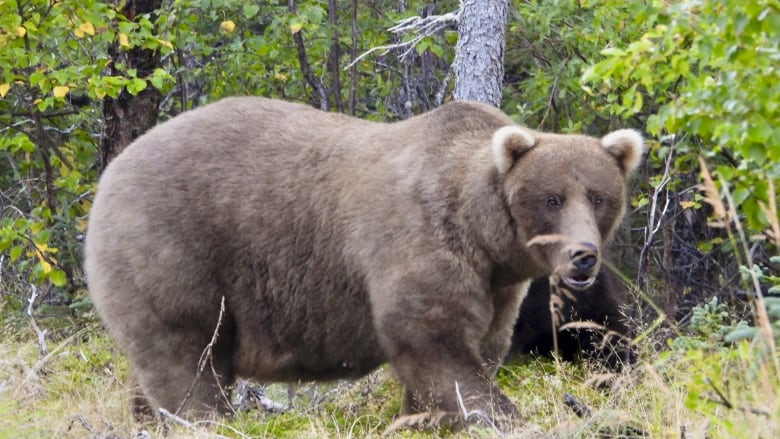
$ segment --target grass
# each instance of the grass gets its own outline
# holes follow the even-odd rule
[[[386,367],[358,381],[335,384],[302,384],[295,386],[295,396],[288,402],[287,386],[278,384],[265,387],[266,396],[293,407],[286,413],[269,413],[259,410],[244,411],[233,417],[195,425],[161,424],[137,425],[131,420],[124,384],[127,371],[126,360],[95,323],[49,345],[49,352],[41,356],[35,335],[27,332],[0,342],[0,437],[122,438],[153,437],[209,437],[350,438],[379,437],[400,409],[401,388]],[[588,383],[596,374],[586,366],[534,359],[502,367],[497,378],[502,389],[515,401],[529,424],[562,437],[631,437],[631,433],[644,432],[647,437],[771,438],[780,436],[780,383],[771,366],[777,359],[762,358],[762,351],[745,340],[732,346],[706,344],[682,349],[673,347],[661,353],[645,353],[636,368],[613,378],[611,385],[599,388]],[[567,392],[590,409],[590,416],[578,418],[562,399]],[[389,436],[403,438],[436,438],[449,435],[448,431],[403,431]],[[485,430],[471,429],[460,436],[479,437],[490,436]]]

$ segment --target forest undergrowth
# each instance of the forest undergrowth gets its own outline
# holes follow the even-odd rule
[[[675,437],[690,438],[777,437],[780,433],[780,391],[775,356],[773,361],[755,342],[744,340],[726,345],[720,335],[735,326],[721,305],[711,303],[707,309],[701,308],[694,323],[660,353],[643,350],[640,362],[620,374],[607,374],[587,364],[574,364],[530,357],[514,360],[498,372],[500,388],[517,404],[528,424],[504,437]],[[193,424],[170,417],[161,422],[139,425],[132,421],[126,388],[127,362],[98,324],[91,324],[70,336],[52,339],[43,355],[34,333],[29,330],[4,339],[0,345],[0,437],[136,438],[153,437],[216,437],[355,438],[380,436],[400,411],[402,389],[386,366],[359,380],[325,384],[312,383],[252,385],[254,398],[244,398],[243,409],[231,417]],[[395,432],[388,437],[445,437],[453,433],[443,429],[423,432],[407,431]],[[469,437],[494,437],[496,432],[474,427],[458,434]],[[281,410],[268,410],[271,401]]]

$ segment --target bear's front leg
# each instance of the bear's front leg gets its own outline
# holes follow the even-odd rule
[[[393,288],[381,292],[371,291],[376,329],[388,359],[396,374],[406,387],[404,413],[446,413],[468,422],[490,419],[501,429],[508,428],[520,418],[515,406],[495,385],[488,362],[482,357],[480,344],[488,333],[494,320],[494,303],[489,294],[476,287],[464,288],[469,282],[463,278],[438,285],[430,281],[442,278],[438,275],[424,281],[411,278],[408,274],[393,282]],[[474,415],[472,419],[462,419],[463,410]]]
[[[504,361],[510,349],[515,325],[521,305],[527,294],[530,282],[526,281],[506,286],[493,288],[491,294],[494,305],[493,319],[488,332],[483,338],[480,348],[481,356],[485,361],[492,377]]]

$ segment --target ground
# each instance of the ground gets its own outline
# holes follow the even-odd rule
[[[517,404],[529,424],[525,431],[539,430],[556,433],[558,437],[633,437],[642,432],[648,437],[777,437],[780,432],[780,383],[758,364],[755,349],[745,342],[726,349],[705,345],[671,348],[660,354],[644,352],[636,369],[615,377],[601,388],[592,383],[600,377],[586,366],[533,358],[501,368],[498,378],[499,386]],[[158,424],[139,426],[132,423],[123,383],[127,373],[127,362],[96,322],[74,332],[50,335],[46,345],[48,353],[41,355],[35,334],[24,328],[3,328],[16,334],[0,341],[0,437],[85,437],[123,439],[162,436],[164,429]],[[358,381],[319,385],[310,383],[295,384],[291,397],[287,385],[275,384],[262,389],[271,400],[291,408],[278,414],[256,409],[242,412],[235,417],[191,426],[169,422],[167,437],[289,437],[346,438],[380,437],[400,409],[402,388],[385,367]],[[424,432],[403,431],[388,436],[406,438],[435,438],[448,436],[452,432],[435,430]],[[581,419],[564,402],[564,394],[570,394],[590,412]],[[473,428],[460,436],[489,437],[492,432]]]

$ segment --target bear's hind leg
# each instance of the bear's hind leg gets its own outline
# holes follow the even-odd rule
[[[126,387],[129,394],[129,401],[132,415],[136,423],[147,423],[155,419],[155,414],[152,405],[145,396],[141,388],[135,373],[131,368]]]
[[[214,345],[210,344],[211,335],[204,332],[193,331],[189,328],[174,331],[168,328],[165,337],[160,336],[150,339],[142,345],[137,344],[128,353],[134,377],[140,390],[139,408],[145,402],[155,410],[164,409],[173,414],[191,419],[203,418],[217,414],[224,415],[232,412],[229,396],[229,387],[234,381],[232,342],[232,333],[219,334]]]

